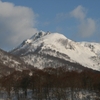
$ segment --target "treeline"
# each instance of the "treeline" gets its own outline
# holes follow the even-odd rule
[[[77,99],[76,94],[78,95],[78,91],[92,91],[97,94],[100,95],[100,73],[98,72],[86,70],[81,72],[75,71],[69,71],[64,67],[53,68],[49,67],[50,68],[45,68],[41,70],[39,69],[34,68],[34,69],[30,71],[31,70],[23,70],[22,72],[18,71],[15,71],[11,74],[7,76],[3,76],[0,80],[0,87],[1,91],[6,91],[7,93],[8,98],[9,98],[12,100],[12,95],[13,93],[15,97],[16,95],[17,100],[23,100],[20,98],[24,98],[24,100],[26,100],[26,98],[29,98],[29,94],[33,100],[54,100],[52,99],[56,98],[56,100],[68,100],[68,98],[71,98],[71,100]],[[94,100],[100,100],[98,99],[94,98],[96,99]]]

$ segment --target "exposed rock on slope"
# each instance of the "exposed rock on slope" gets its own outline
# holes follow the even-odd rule
[[[73,67],[72,65],[68,64],[68,62],[70,63],[77,64],[82,67],[84,67],[83,66],[91,69],[98,70],[100,71],[100,44],[98,43],[79,42],[75,42],[67,38],[63,35],[58,33],[54,33],[46,32],[41,31],[41,32],[34,34],[31,38],[24,41],[16,48],[9,53],[11,53],[15,55],[20,56],[26,62],[30,64],[35,66],[36,67],[41,68],[51,66],[49,67],[65,66],[69,66],[67,67],[71,70]],[[73,68],[76,69],[76,67]]]

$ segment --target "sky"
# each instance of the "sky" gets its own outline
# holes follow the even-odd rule
[[[0,0],[0,48],[7,51],[11,50],[16,47],[24,40],[28,38],[32,37],[33,34],[42,30],[43,31],[57,32],[62,34],[66,36],[66,37],[75,41],[79,41],[79,42],[83,41],[94,42],[100,42],[100,0]]]

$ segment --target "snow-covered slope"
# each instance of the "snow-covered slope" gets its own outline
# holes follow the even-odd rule
[[[96,43],[88,42],[80,42],[80,43],[83,47],[87,47],[88,48],[97,55],[100,56],[100,43]]]
[[[37,67],[41,68],[49,66],[64,66],[69,64],[67,64],[68,62],[73,63],[77,63],[85,67],[100,71],[100,44],[98,43],[79,42],[76,42],[71,40],[67,38],[63,35],[58,33],[54,33],[46,32],[41,31],[41,32],[34,34],[31,38],[24,41],[23,42],[23,43],[9,53],[15,54],[13,55],[18,55],[28,63]],[[73,66],[71,65],[70,65],[69,69]]]
[[[5,75],[6,75],[11,72],[15,70],[23,70],[21,69],[25,68],[25,63],[18,57],[16,57],[0,49],[0,76]]]

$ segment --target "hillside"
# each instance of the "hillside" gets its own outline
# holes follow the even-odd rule
[[[18,56],[22,59],[27,63],[36,66],[34,67],[42,68],[49,67],[54,66],[52,67],[63,66],[68,66],[68,70],[75,69],[77,68],[71,65],[73,64],[77,64],[81,67],[77,67],[80,69],[84,66],[86,69],[86,67],[91,69],[100,71],[100,44],[98,43],[80,42],[76,42],[69,39],[63,35],[59,33],[55,33],[45,32],[41,31],[41,32],[36,33],[30,38],[22,42],[17,48],[13,49],[10,53]]]

